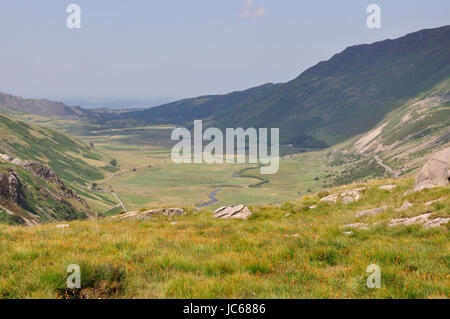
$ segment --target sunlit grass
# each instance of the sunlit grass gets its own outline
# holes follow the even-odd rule
[[[30,228],[0,226],[0,298],[260,298],[448,298],[450,294],[450,246],[447,226],[428,230],[420,226],[390,228],[385,224],[391,217],[412,216],[431,210],[438,216],[450,216],[450,199],[426,208],[422,203],[450,194],[448,187],[406,196],[416,207],[401,213],[391,210],[374,217],[357,218],[355,214],[361,210],[383,204],[401,205],[403,192],[411,185],[412,180],[400,180],[398,188],[390,192],[377,189],[383,182],[372,182],[360,202],[346,206],[320,203],[317,209],[309,209],[309,205],[318,203],[319,197],[315,195],[282,205],[257,207],[250,207],[255,214],[247,221],[215,220],[210,211],[189,210],[187,215],[179,217],[157,217],[148,221],[116,221],[108,218],[98,221],[73,221],[69,229],[59,229],[53,224]],[[71,264],[80,264],[82,271],[82,290],[72,291],[66,289],[66,267]],[[373,290],[366,288],[366,267],[378,263],[382,272],[382,288]],[[350,235],[345,235],[340,226],[357,221],[372,224],[368,231],[356,230]]]

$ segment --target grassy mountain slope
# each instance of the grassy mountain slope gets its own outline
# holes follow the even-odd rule
[[[82,219],[91,216],[90,210],[86,203],[69,190],[66,186],[59,181],[42,178],[37,176],[31,172],[17,165],[0,160],[0,223],[4,223],[12,225],[26,225],[30,226],[42,223],[64,220]]]
[[[372,156],[377,156],[397,174],[407,174],[421,167],[428,155],[433,153],[437,150],[450,145],[450,79],[448,79],[431,90],[412,100],[387,115],[376,128],[365,134],[353,143],[345,150]]]
[[[49,129],[37,126],[21,121],[19,121],[9,116],[0,114],[0,153],[5,153],[13,155],[17,158],[42,162],[49,166],[64,180],[70,182],[76,182],[83,185],[90,181],[103,179],[106,173],[114,172],[117,169],[110,165],[108,159],[88,146],[62,133]]]
[[[221,128],[228,127],[280,127],[281,143],[289,143],[306,147],[319,147],[336,144],[356,135],[363,133],[372,128],[390,112],[449,78],[450,72],[450,25],[440,28],[419,31],[394,40],[388,40],[366,45],[353,46],[334,56],[328,61],[320,63],[301,74],[298,78],[283,84],[268,84],[244,91],[216,96],[207,96],[184,100],[143,111],[127,112],[109,119],[113,125],[122,126],[133,124],[156,124],[167,123],[192,125],[193,119],[203,119],[210,124]]]
[[[110,164],[112,158],[81,142],[67,135],[54,130],[18,120],[8,115],[0,114],[0,154],[7,154],[18,160],[32,161],[45,164],[56,173],[57,177],[50,176],[50,179],[44,180],[32,172],[23,169],[23,164],[0,159],[0,175],[12,176],[9,170],[13,170],[18,179],[28,186],[21,188],[21,201],[13,200],[4,194],[0,194],[0,201],[4,208],[1,214],[0,223],[26,223],[26,218],[32,223],[41,223],[56,220],[69,220],[77,218],[81,218],[110,209],[118,204],[116,200],[112,194],[95,192],[88,189],[92,182],[101,180],[119,170]],[[70,189],[75,191],[78,195],[73,195]],[[14,213],[7,215],[7,210]],[[62,186],[61,182],[68,186]]]
[[[214,219],[211,211],[189,211],[187,215],[176,217],[156,217],[146,221],[131,220],[120,222],[109,218],[98,221],[73,221],[69,230],[57,229],[54,224],[25,228],[0,226],[0,268],[3,272],[0,282],[0,298],[271,298],[447,298],[450,294],[448,224],[428,230],[421,225],[388,227],[388,223],[393,218],[416,216],[425,212],[432,212],[433,216],[450,217],[449,187],[440,188],[402,196],[413,184],[411,179],[373,181],[367,184],[361,200],[350,205],[322,203],[318,201],[324,194],[318,194],[277,206],[258,206],[250,207],[254,214],[248,221]],[[80,264],[82,275],[82,288],[78,290],[67,290],[67,266],[71,264]],[[367,289],[367,266],[377,264],[381,269],[381,289]],[[389,204],[389,209],[375,216],[357,217],[357,213],[364,210]],[[356,222],[367,223],[368,229],[343,229],[342,226]],[[382,190],[378,186],[394,183],[399,186],[391,192]],[[395,211],[406,200],[415,205],[402,212]],[[441,198],[448,197],[427,207],[426,202]],[[340,189],[348,189],[362,185],[351,185]],[[310,205],[319,205],[311,210]]]

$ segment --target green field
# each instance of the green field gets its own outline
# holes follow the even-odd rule
[[[246,205],[263,204],[279,204],[320,190],[332,174],[337,174],[342,168],[327,167],[330,160],[327,154],[329,150],[304,153],[282,158],[280,162],[280,168],[277,174],[269,175],[260,175],[260,170],[253,164],[174,164],[170,157],[170,136],[171,128],[163,127],[150,127],[145,128],[99,131],[94,132],[90,135],[79,137],[87,143],[93,142],[96,148],[117,160],[121,174],[106,183],[99,182],[101,189],[111,189],[121,197],[129,209],[136,209],[163,206],[187,206],[194,207],[207,202],[211,193],[219,187],[223,187],[216,197],[219,201],[207,209],[214,209],[221,206],[241,203]],[[258,187],[252,187],[260,182],[259,177],[269,181]],[[238,172],[249,167],[241,177]]]

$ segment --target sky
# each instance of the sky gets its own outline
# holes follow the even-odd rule
[[[368,0],[188,0],[38,0],[0,0],[0,91],[27,97],[108,97],[159,97],[180,98],[242,90],[269,82],[275,83],[289,81],[320,61],[327,60],[348,46],[399,37],[411,32],[450,24],[450,1],[446,0]],[[367,15],[366,8],[373,2],[381,7],[381,29],[369,29],[366,24]],[[69,29],[65,23],[70,14],[65,11],[70,4],[78,4],[81,9],[81,29]]]

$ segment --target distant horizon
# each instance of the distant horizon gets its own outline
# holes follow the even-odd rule
[[[89,109],[98,108],[107,108],[115,110],[135,109],[136,108],[149,108],[172,102],[178,100],[178,98],[160,97],[44,97],[44,99],[61,102],[69,106],[79,106],[83,108]]]

